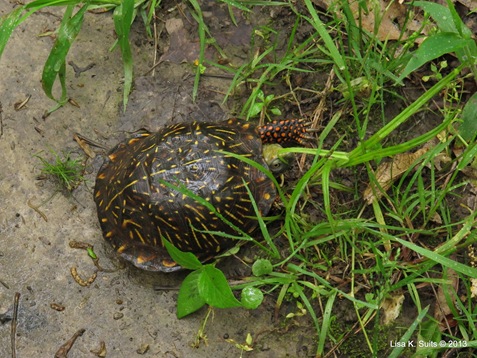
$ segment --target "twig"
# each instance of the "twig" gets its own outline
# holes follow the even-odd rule
[[[72,347],[78,337],[82,336],[85,331],[85,329],[80,329],[64,344],[61,346],[55,354],[54,358],[67,358],[68,353]]]
[[[21,100],[15,103],[14,105],[14,109],[17,111],[18,111],[25,107],[29,100],[30,100],[31,96],[31,95],[28,94],[24,100]]]
[[[85,72],[91,69],[96,65],[95,63],[91,63],[84,67],[80,67],[73,62],[74,61],[69,61],[68,63],[73,69],[75,73],[75,77],[77,78],[79,77],[81,73]]]
[[[88,252],[88,256],[92,259],[94,264],[98,270],[99,271],[107,273],[117,272],[117,269],[106,269],[102,267],[99,263],[99,259],[96,255],[93,250],[94,249],[93,245],[90,244],[86,242],[82,242],[73,240],[69,242],[69,246],[72,248],[81,249],[85,250]],[[72,274],[76,281],[75,272],[75,274],[72,270]],[[93,281],[90,282],[90,284],[93,282],[96,277],[97,276],[94,276]],[[77,282],[81,285],[81,284],[78,280]],[[73,269],[76,271],[76,268]]]
[[[9,285],[4,281],[1,279],[0,280],[0,284],[4,286],[6,289],[10,289]]]
[[[16,330],[17,326],[18,308],[19,305],[20,293],[18,292],[15,293],[14,302],[13,317],[11,325],[11,340],[12,354],[12,358],[16,358]]]
[[[153,17],[151,17],[155,20],[153,21],[154,39],[154,48],[153,63],[153,67],[151,75],[153,78],[155,75],[155,65],[157,61],[157,57],[159,50],[159,40],[158,42],[159,35],[157,29],[157,22],[155,18],[156,18],[155,9],[153,9]]]
[[[1,102],[0,103],[0,139],[3,135],[3,115],[2,117],[3,110]]]
[[[32,198],[27,201],[27,205],[35,211],[43,218],[45,222],[48,222],[48,218],[47,217],[39,208],[40,207],[35,205],[30,201],[34,199],[35,198]]]

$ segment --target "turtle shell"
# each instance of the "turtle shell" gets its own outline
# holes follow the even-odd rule
[[[162,236],[182,251],[193,252],[202,260],[206,260],[235,245],[236,240],[211,233],[220,232],[232,235],[237,235],[232,225],[249,234],[257,227],[256,215],[247,188],[252,194],[261,215],[266,215],[275,199],[276,190],[272,181],[261,171],[239,159],[221,151],[242,155],[266,167],[262,154],[262,142],[256,126],[231,119],[220,123],[194,122],[169,125],[154,133],[145,133],[118,144],[109,154],[97,176],[94,194],[99,219],[104,237],[120,255],[141,269],[169,272],[181,269],[170,257],[163,245]],[[232,224],[227,224],[206,206],[195,200],[194,196],[200,197],[212,205],[219,214]]]

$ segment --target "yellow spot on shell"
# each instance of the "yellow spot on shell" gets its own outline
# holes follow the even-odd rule
[[[140,139],[138,138],[133,138],[129,140],[128,143],[129,145],[133,145],[135,143]]]
[[[269,193],[265,193],[263,196],[264,199],[266,200],[270,200],[271,197]]]
[[[173,261],[169,261],[165,259],[162,261],[162,265],[165,267],[174,267],[178,264],[177,263]]]

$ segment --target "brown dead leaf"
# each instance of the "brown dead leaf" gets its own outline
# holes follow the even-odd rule
[[[453,160],[448,153],[444,152],[437,154],[433,159],[433,164],[438,171],[441,171],[445,169],[443,168],[448,168],[453,162]]]
[[[408,7],[410,6],[404,1],[396,1],[381,0],[377,1],[362,2],[356,1],[350,2],[350,7],[353,13],[355,19],[367,32],[374,33],[377,26],[377,36],[381,41],[390,40],[406,40],[413,33],[419,31],[421,35],[427,35],[429,31],[435,27],[429,26],[422,28],[424,16],[417,6],[415,12],[409,12],[409,14],[415,14],[413,18],[408,18],[406,23]],[[313,0],[317,5],[337,13],[335,8],[336,0]],[[454,0],[453,3],[459,2],[471,11],[475,11],[477,7],[477,2],[474,0]],[[445,0],[434,0],[434,2],[447,6]],[[420,37],[416,38],[416,43],[421,43],[425,37]],[[362,8],[365,3],[368,9]],[[470,24],[465,24],[470,28]],[[375,22],[377,18],[379,23]]]
[[[160,59],[160,62],[165,61],[169,61],[175,63],[192,62],[199,57],[199,41],[191,39],[189,34],[184,27],[183,19],[177,18],[172,18],[167,20],[166,19],[165,27],[170,37],[169,45]]]
[[[431,218],[430,217],[430,221],[431,221],[439,225],[441,225],[443,221],[442,222],[442,218],[438,212],[435,212]]]
[[[75,133],[73,136],[73,138],[78,144],[88,157],[93,158],[95,158],[96,154],[95,153],[92,149],[87,141],[81,136]]]
[[[387,191],[395,181],[401,177],[409,168],[416,165],[419,158],[431,148],[426,146],[413,153],[402,153],[395,156],[391,162],[385,162],[379,165],[375,174],[377,185],[374,183],[369,183],[363,194],[364,200],[370,205],[373,201],[382,197],[383,193]]]
[[[474,246],[472,244],[468,246],[468,254],[470,266],[474,268],[477,268],[477,259]],[[477,280],[476,278],[472,278],[470,279],[471,283],[471,298],[476,298],[477,296]]]
[[[377,1],[375,2],[364,2],[367,6],[367,11],[360,7],[361,2],[351,2],[350,7],[356,21],[360,21],[360,25],[367,31],[371,33],[375,33],[375,27],[378,26],[377,37],[383,41],[388,40],[407,39],[412,33],[421,29],[421,20],[422,16],[418,16],[414,19],[409,19],[405,24],[406,14],[408,8],[408,4],[402,4],[396,1],[389,2],[387,1]],[[328,9],[334,6],[335,0],[323,0]],[[376,23],[376,19],[380,20],[379,24]]]
[[[393,323],[399,315],[405,298],[401,292],[397,294],[393,295],[384,299],[381,305],[381,309],[383,310],[383,324],[386,325]]]
[[[476,168],[472,166],[468,166],[463,168],[462,168],[461,172],[468,178],[469,178],[472,183],[474,187],[476,187],[475,182],[477,179],[477,168]]]

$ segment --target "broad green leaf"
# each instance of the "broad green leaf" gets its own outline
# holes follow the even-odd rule
[[[68,6],[59,29],[56,41],[44,65],[42,77],[42,83],[45,94],[50,98],[57,101],[60,106],[66,102],[65,66],[66,57],[71,46],[79,32],[83,22],[84,14],[88,7],[87,5],[84,5],[75,15],[71,16],[74,8],[73,6]],[[57,77],[59,77],[62,89],[62,94],[59,100],[53,96],[52,91],[54,83]]]
[[[249,112],[249,116],[252,118],[258,115],[261,111],[263,107],[263,103],[254,103]]]
[[[94,251],[93,248],[89,247],[88,246],[87,251],[88,255],[94,260],[98,259],[97,258],[97,256]]]
[[[477,134],[477,93],[474,93],[470,99],[467,102],[464,107],[461,118],[462,118],[462,122],[459,128],[459,132],[463,139],[469,142],[475,138]]]
[[[252,271],[253,275],[258,277],[270,274],[273,270],[273,267],[270,261],[266,259],[257,259],[252,266]]]
[[[115,26],[116,33],[118,37],[118,42],[121,50],[123,62],[124,72],[123,109],[126,109],[129,94],[132,88],[133,68],[133,62],[129,39],[130,28],[134,17],[134,0],[124,0],[121,5],[115,8],[113,17]]]
[[[442,33],[438,33],[427,38],[413,54],[411,59],[406,66],[398,80],[401,80],[412,72],[428,62],[445,54],[457,51],[467,46],[471,46],[473,39],[463,39],[458,34],[451,32]]]
[[[454,17],[451,11],[448,7],[441,5],[437,3],[424,1],[418,1],[413,3],[415,6],[419,6],[433,18],[439,28],[443,32],[452,32],[458,34],[462,33],[465,37],[471,38],[472,34],[471,31],[463,24],[462,20],[458,17]],[[457,25],[459,29],[455,26]],[[454,22],[458,22],[457,24]]]
[[[173,260],[181,266],[186,269],[195,270],[199,269],[204,265],[200,262],[195,255],[189,252],[184,252],[180,250],[170,243],[170,242],[163,238],[163,242],[166,249]]]
[[[198,270],[190,273],[183,281],[179,290],[177,302],[177,316],[179,319],[184,317],[196,311],[206,304],[205,300],[200,295],[198,286],[200,277],[202,274],[202,270]]]
[[[261,290],[255,287],[247,287],[242,290],[241,295],[241,302],[243,306],[244,307],[248,309],[256,309],[263,301],[264,296]]]
[[[259,89],[260,90],[255,91],[257,92],[256,98],[260,99],[261,102],[265,101],[264,100],[264,93],[263,91]]]
[[[439,327],[439,321],[435,320],[428,319],[423,321],[420,326],[420,329],[417,337],[418,341],[433,342],[440,342],[442,338],[442,333]],[[437,357],[436,351],[435,347],[431,347],[416,347],[416,357]]]
[[[219,308],[224,308],[239,307],[243,305],[235,297],[222,271],[209,264],[210,265],[204,265],[199,280],[198,286],[201,297],[211,306]]]
[[[272,95],[267,95],[264,101],[267,105],[269,103],[274,99],[275,95],[271,94]]]

